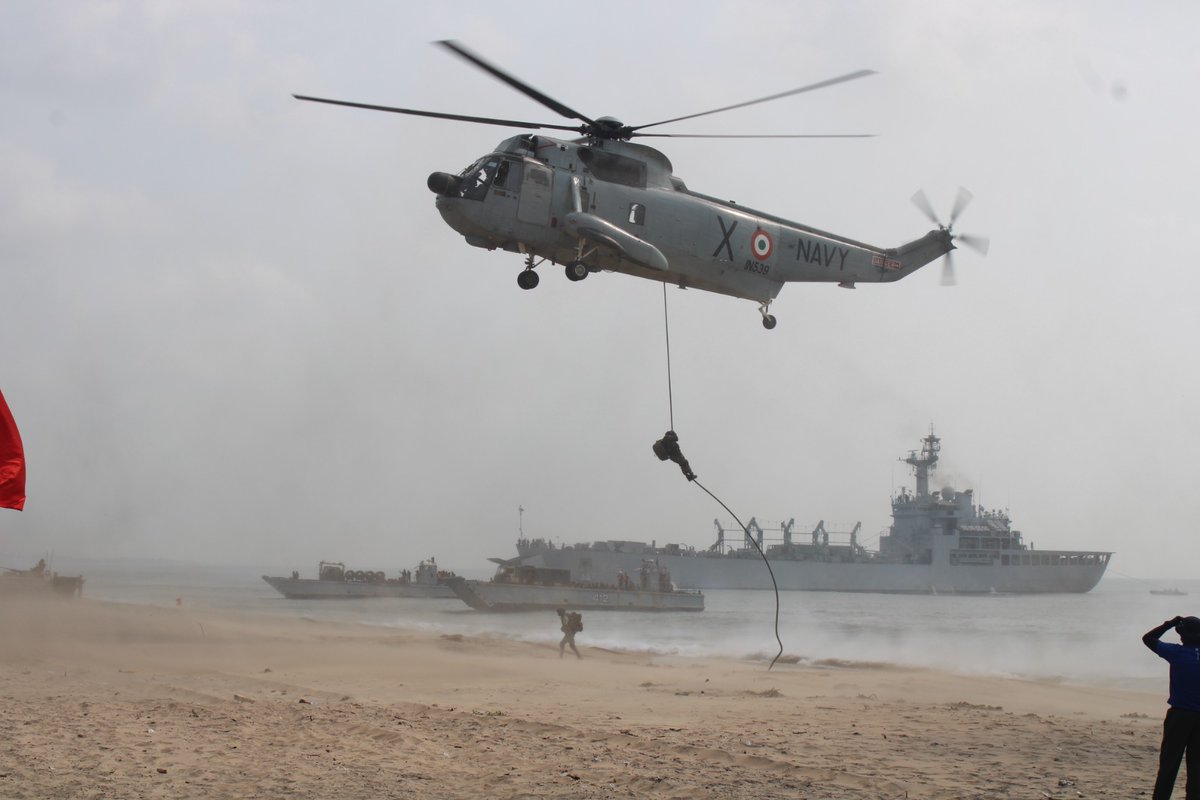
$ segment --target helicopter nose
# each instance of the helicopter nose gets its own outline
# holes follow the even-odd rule
[[[459,177],[443,172],[434,172],[427,178],[427,185],[430,190],[439,195],[449,196],[458,193],[461,181]]]

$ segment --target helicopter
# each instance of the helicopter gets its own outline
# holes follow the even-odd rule
[[[525,265],[516,278],[521,289],[534,289],[540,281],[535,268],[546,262],[563,266],[567,279],[577,282],[604,270],[755,301],[767,330],[777,326],[769,307],[786,282],[829,282],[848,289],[859,283],[893,283],[945,255],[944,284],[954,283],[952,254],[957,240],[986,255],[987,238],[954,233],[953,225],[972,197],[961,187],[948,221],[941,223],[922,190],[911,199],[937,227],[920,238],[893,248],[881,248],[688,189],[662,151],[629,140],[636,138],[860,138],[871,134],[714,135],[646,132],[650,128],[779,99],[874,75],[872,70],[861,70],[757,99],[643,125],[630,126],[611,116],[590,118],[548,96],[451,40],[435,43],[578,125],[529,122],[377,105],[295,94],[294,98],[305,101],[527,130],[500,142],[494,151],[477,159],[459,173],[433,172],[426,181],[442,219],[471,246],[522,254]],[[575,138],[553,138],[540,131],[573,131]]]

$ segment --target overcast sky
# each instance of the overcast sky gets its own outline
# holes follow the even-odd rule
[[[643,3],[537,4],[5,2],[0,12],[0,385],[23,433],[29,468],[26,511],[0,511],[0,564],[40,556],[149,556],[313,572],[319,558],[394,571],[433,554],[447,568],[486,569],[486,557],[513,555],[522,505],[524,533],[567,541],[619,538],[708,546],[728,514],[649,449],[669,424],[661,284],[604,272],[576,285],[551,268],[531,293],[516,287],[520,256],[471,248],[441,221],[424,180],[432,170],[456,172],[512,134],[501,128],[300,103],[292,92],[413,108],[558,123],[563,119],[429,42],[452,37],[580,112],[641,124],[751,99],[863,68],[878,76],[673,127],[687,133],[878,133],[870,140],[672,141],[661,146],[689,187],[879,246],[899,246],[931,227],[908,199],[920,187],[945,214],[961,184],[976,195],[957,228],[992,237],[989,258],[958,251],[956,288],[939,286],[940,261],[893,285],[789,284],[772,307],[779,327],[764,331],[754,302],[669,288],[675,428],[700,480],[745,520],[845,527],[861,520],[868,544],[890,523],[889,496],[912,478],[900,458],[934,425],[944,444],[935,484],[974,489],[983,506],[1005,508],[1036,547],[1116,550],[1112,573],[1148,578],[1193,576],[1200,552],[1197,519],[1197,242],[1200,6],[1187,2]]]

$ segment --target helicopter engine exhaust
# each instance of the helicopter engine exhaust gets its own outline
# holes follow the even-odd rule
[[[461,186],[461,181],[460,177],[443,172],[434,172],[427,178],[427,185],[430,190],[439,195],[446,196],[453,196],[459,193]]]

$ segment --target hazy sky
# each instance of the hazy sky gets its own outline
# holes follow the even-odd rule
[[[945,450],[935,484],[975,489],[985,507],[1009,507],[1017,527],[1040,548],[1112,549],[1114,574],[1178,578],[1196,574],[1197,334],[1197,152],[1200,6],[1187,2],[920,2],[505,4],[5,2],[0,16],[0,385],[24,435],[29,473],[26,511],[0,511],[0,564],[45,555],[162,557],[313,572],[318,558],[394,570],[433,554],[447,568],[480,569],[488,556],[513,555],[521,505],[525,534],[567,541],[625,538],[708,546],[725,512],[649,449],[668,426],[661,284],[608,273],[575,285],[550,268],[532,293],[516,287],[521,257],[471,248],[441,221],[424,180],[432,170],[456,172],[512,133],[506,129],[300,103],[291,92],[441,111],[559,123],[562,119],[429,42],[452,37],[584,114],[644,123],[751,99],[866,67],[878,76],[673,127],[679,132],[876,132],[875,140],[675,141],[661,146],[689,187],[880,246],[897,246],[931,227],[908,200],[919,187],[947,211],[960,184],[977,196],[957,227],[992,237],[989,258],[957,253],[958,287],[939,286],[940,261],[894,285],[791,284],[772,307],[779,327],[765,332],[753,302],[669,289],[676,428],[699,479],[745,520],[845,526],[861,520],[868,544],[889,524],[889,494],[912,479],[899,459],[935,424]]]

